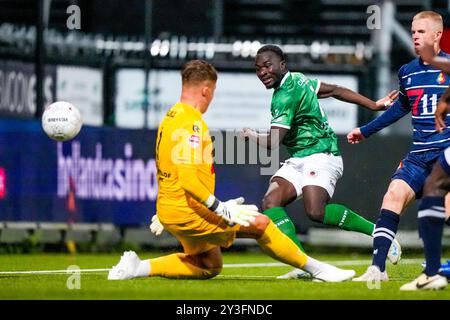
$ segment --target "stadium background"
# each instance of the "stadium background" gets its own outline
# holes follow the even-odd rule
[[[448,28],[450,2],[442,1],[290,0],[129,0],[72,0],[0,0],[0,243],[16,243],[35,237],[41,242],[60,243],[70,239],[77,241],[130,242],[160,246],[174,243],[168,234],[156,241],[146,228],[155,211],[156,187],[154,160],[154,143],[157,126],[168,107],[178,100],[180,84],[178,70],[187,59],[200,58],[212,62],[220,72],[216,97],[205,118],[212,130],[231,133],[243,127],[268,129],[271,92],[265,90],[254,74],[253,59],[255,51],[263,42],[282,45],[287,54],[289,69],[348,87],[375,99],[397,87],[396,72],[400,66],[413,58],[408,42],[410,23],[415,13],[424,10],[434,10],[442,14]],[[382,198],[393,172],[411,144],[410,118],[406,117],[389,129],[357,146],[348,146],[345,136],[351,129],[372,119],[376,113],[331,99],[321,101],[339,138],[344,160],[344,177],[339,181],[333,201],[346,204],[372,221],[377,217]],[[259,206],[270,176],[260,174],[261,164],[225,164],[217,163],[217,197],[225,199],[242,195]],[[78,137],[71,142],[57,143],[47,138],[40,128],[40,116],[44,107],[55,100],[69,100],[81,110],[84,126]],[[341,233],[309,221],[299,201],[288,207],[300,234],[306,242],[336,245],[343,236],[345,246],[369,246],[371,241],[348,233]],[[416,204],[401,219],[400,227],[407,245],[420,245],[416,230]],[[376,7],[381,9],[381,29],[370,29],[368,21]],[[81,29],[69,30],[68,21],[76,11],[72,5],[80,9]],[[450,53],[450,30],[446,31],[441,46]],[[384,24],[390,16],[395,23]],[[279,160],[287,158],[283,151]]]

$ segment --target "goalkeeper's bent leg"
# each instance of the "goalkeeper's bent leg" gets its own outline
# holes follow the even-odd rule
[[[258,244],[259,244],[264,252],[273,258],[282,262],[298,268],[304,269],[308,259],[308,256],[300,250],[296,244],[287,236],[277,228],[275,224],[270,220],[268,219],[267,227],[265,229],[261,237],[257,239]]]
[[[306,271],[316,278],[323,281],[338,282],[348,280],[355,275],[353,270],[342,270],[335,267],[319,261],[307,255],[300,250],[291,239],[281,232],[267,217],[262,215],[263,219],[264,219],[260,225],[265,224],[265,228],[257,240],[263,251],[273,258]]]
[[[208,279],[217,275],[221,272],[222,268],[204,268],[197,265],[190,255],[182,253],[177,253],[168,255],[149,260],[150,266],[150,276],[159,276],[167,278],[178,279]]]

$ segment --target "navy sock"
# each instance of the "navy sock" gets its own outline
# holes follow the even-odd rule
[[[441,242],[445,218],[444,197],[426,197],[423,198],[419,207],[418,217],[419,219],[419,234],[424,244],[424,248],[426,263],[425,274],[428,276],[432,276],[437,274],[441,265]]]
[[[376,223],[375,229],[373,235],[374,239],[373,240],[373,260],[372,265],[378,266],[381,271],[385,271],[385,265],[388,252],[393,240],[394,240],[397,230],[400,218],[399,215],[392,211],[385,209],[381,209],[379,217]]]

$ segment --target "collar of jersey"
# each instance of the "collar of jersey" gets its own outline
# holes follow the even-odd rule
[[[179,102],[179,104],[183,106],[183,107],[188,109],[193,110],[193,112],[197,113],[200,117],[202,117],[202,113],[193,106],[182,102]]]
[[[285,82],[291,74],[289,70],[284,76],[281,81],[279,87],[281,87]]]

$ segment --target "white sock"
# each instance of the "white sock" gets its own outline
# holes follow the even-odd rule
[[[328,266],[328,265],[313,258],[309,256],[308,257],[307,261],[303,268],[304,270],[308,272],[312,275],[314,276],[316,275],[320,272],[326,267]]]
[[[151,268],[149,259],[145,260],[140,261],[140,262],[136,271],[135,277],[146,277],[150,276]]]

